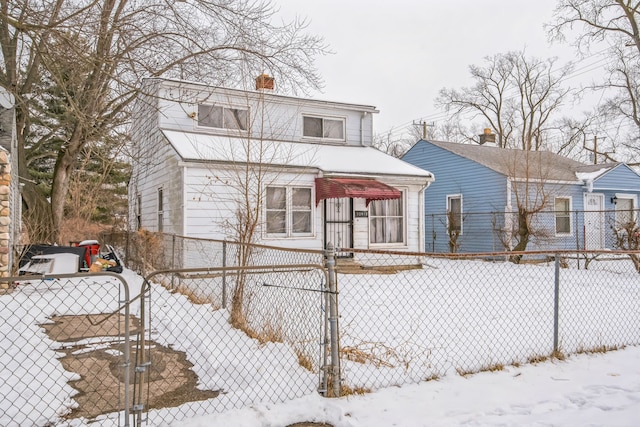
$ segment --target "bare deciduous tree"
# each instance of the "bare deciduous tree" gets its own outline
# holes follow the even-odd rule
[[[80,0],[0,0],[0,42],[2,49],[0,68],[0,84],[9,89],[16,98],[20,174],[25,185],[23,192],[25,214],[39,232],[31,238],[36,241],[57,242],[72,175],[79,155],[86,144],[101,140],[127,124],[132,101],[137,97],[141,78],[159,76],[181,78],[231,86],[244,76],[267,71],[279,78],[280,89],[294,92],[318,86],[320,81],[313,64],[314,57],[326,51],[321,39],[304,33],[306,22],[275,24],[275,10],[269,1],[233,0],[222,2],[195,0],[184,2],[113,0],[84,1]],[[59,122],[55,136],[64,138],[53,159],[54,166],[49,195],[36,185],[28,167],[31,148],[47,138],[47,133],[32,133],[34,119],[43,114],[35,107],[43,81],[49,81],[56,85],[65,101],[66,115]]]
[[[604,67],[603,80],[594,84],[592,88],[604,92],[607,96],[600,106],[600,113],[606,116],[608,125],[604,129],[611,135],[608,139],[608,151],[616,154],[619,161],[640,163],[640,147],[638,143],[640,136],[640,32],[639,28],[640,8],[640,1],[624,0],[559,0],[555,13],[556,19],[547,26],[549,36],[553,39],[563,41],[569,37],[582,55],[588,56],[596,49],[603,51],[608,59]]]
[[[443,88],[435,102],[459,118],[463,115],[470,114],[472,120],[479,117],[496,133],[498,146],[504,148],[519,148],[525,150],[539,150],[547,147],[547,134],[553,118],[569,94],[571,90],[562,86],[563,78],[572,70],[570,65],[555,69],[555,59],[545,60],[525,57],[525,52],[510,52],[485,58],[486,66],[470,65],[471,76],[475,82],[474,86],[458,90]]]

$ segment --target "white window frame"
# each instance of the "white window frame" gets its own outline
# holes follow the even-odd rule
[[[553,208],[554,208],[554,232],[555,236],[568,236],[573,235],[573,218],[571,214],[572,212],[572,196],[555,196]],[[569,230],[567,231],[558,231],[558,220],[561,213],[563,218],[566,217],[568,218]],[[557,204],[558,200],[564,200],[568,201],[568,206],[566,211],[561,212],[557,210]]]
[[[264,204],[264,236],[267,238],[288,238],[309,237],[314,235],[315,210],[314,201],[314,190],[312,186],[300,185],[284,185],[273,184],[265,186],[264,191],[265,199],[269,188],[278,188],[285,189],[285,233],[274,233],[268,231],[268,224],[267,217],[269,211],[266,200]],[[309,190],[309,231],[301,232],[293,232],[293,222],[294,212],[306,212],[306,209],[302,209],[298,207],[293,206],[293,192],[297,189]]]
[[[302,132],[303,138],[308,139],[320,140],[327,141],[334,141],[339,142],[346,141],[346,117],[324,116],[308,114],[303,114],[302,127]],[[342,126],[342,138],[332,138],[324,136],[324,121],[337,121],[341,122]],[[323,136],[319,136],[305,135],[305,119],[317,119],[321,120],[322,126],[322,130]]]
[[[408,220],[407,215],[407,208],[406,191],[401,190],[401,203],[402,213],[401,217],[402,223],[402,237],[401,241],[395,242],[372,242],[371,235],[371,231],[373,228],[372,222],[374,219],[385,218],[383,219],[392,218],[397,218],[397,216],[384,215],[374,216],[372,210],[372,204],[377,203],[388,203],[390,200],[372,200],[369,204],[369,228],[368,239],[370,247],[382,247],[405,246],[407,245],[407,224]]]
[[[199,103],[197,107],[198,111],[197,116],[195,121],[198,128],[207,129],[223,129],[229,131],[233,131],[245,133],[248,132],[249,126],[250,115],[250,111],[248,108],[244,108],[232,106],[211,104],[205,103]],[[222,127],[215,126],[211,126],[200,122],[202,116],[201,107],[213,109],[214,108],[222,108]],[[242,111],[246,113],[246,123],[244,123],[245,128],[237,127],[233,127],[227,126],[226,119],[227,115],[224,113],[228,110]]]
[[[157,216],[158,224],[157,222],[158,232],[162,233],[164,229],[164,194],[163,187],[159,187],[157,190]]]
[[[460,192],[459,194],[448,194],[446,197],[446,228],[448,233],[450,228],[449,219],[449,214],[451,211],[451,201],[455,199],[459,199],[460,203],[459,224],[460,224],[459,231],[459,235],[462,235],[464,230],[464,219],[463,196]]]
[[[613,196],[615,196],[617,200],[614,206],[615,214],[615,223],[617,228],[620,228],[618,224],[620,225],[621,219],[619,219],[622,214],[621,210],[619,207],[620,200],[630,200],[632,205],[631,213],[632,215],[631,222],[637,223],[638,219],[637,216],[638,208],[638,204],[637,195],[633,194],[621,193],[617,193]]]

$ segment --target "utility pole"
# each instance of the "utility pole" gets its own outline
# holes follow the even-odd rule
[[[594,135],[594,149],[593,156],[594,164],[597,164],[597,135]]]
[[[430,126],[435,126],[435,123],[427,124],[427,122],[421,120],[421,121],[417,123],[413,122],[413,125],[416,126],[421,126],[422,128],[422,139],[426,140],[427,138],[427,127]]]

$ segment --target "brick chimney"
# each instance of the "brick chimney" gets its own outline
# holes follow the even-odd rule
[[[482,145],[495,146],[496,142],[496,135],[492,132],[490,128],[485,128],[483,134],[479,135],[479,144]]]
[[[263,73],[256,78],[256,90],[273,90],[275,82],[273,77]]]

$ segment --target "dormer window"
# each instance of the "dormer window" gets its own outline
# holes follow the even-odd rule
[[[303,136],[307,137],[343,141],[345,140],[345,120],[342,118],[330,118],[307,116],[303,116]]]
[[[197,118],[199,127],[204,127],[247,131],[248,127],[248,109],[229,108],[220,106],[204,104],[198,104],[198,114]]]

